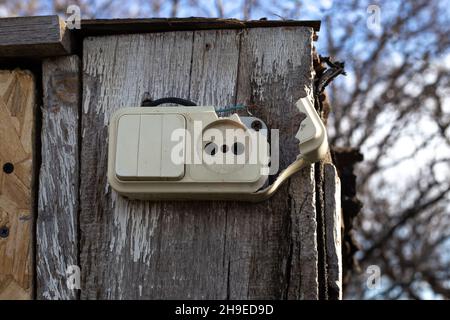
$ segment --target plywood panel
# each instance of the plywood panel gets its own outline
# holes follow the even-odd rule
[[[33,292],[33,268],[32,264],[33,258],[33,193],[32,189],[33,167],[33,137],[35,102],[35,81],[33,75],[26,71],[15,70],[13,71],[0,71],[0,208],[0,299],[31,299]]]

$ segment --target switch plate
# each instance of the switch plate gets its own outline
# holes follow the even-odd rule
[[[118,119],[117,142],[116,160],[115,165],[116,176],[122,180],[180,180],[184,175],[184,162],[175,164],[171,160],[171,153],[174,143],[170,138],[173,131],[178,129],[185,130],[185,119],[182,115],[174,114],[138,115],[136,114],[124,114]]]
[[[253,193],[265,185],[268,176],[263,169],[269,163],[269,159],[257,159],[250,163],[249,158],[252,152],[263,146],[268,150],[267,135],[260,134],[256,143],[249,138],[250,134],[255,134],[254,130],[246,126],[236,114],[226,118],[219,118],[216,113],[214,107],[141,107],[119,109],[111,119],[109,130],[108,180],[113,189],[124,196],[137,199],[222,199],[244,193]],[[211,140],[218,145],[213,155],[206,153],[206,146]],[[223,133],[225,137],[218,138],[210,133]],[[172,157],[174,152],[180,156],[176,162]],[[235,147],[235,143],[243,141],[239,148]],[[229,129],[234,134],[228,135]],[[220,163],[221,157],[226,161]],[[231,158],[231,163],[225,162]]]

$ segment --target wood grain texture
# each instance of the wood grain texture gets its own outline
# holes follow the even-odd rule
[[[299,113],[295,106],[295,102],[302,97],[312,94],[313,73],[312,68],[312,31],[305,28],[286,28],[271,29],[252,29],[242,33],[240,65],[237,100],[249,104],[254,104],[259,106],[252,111],[255,116],[265,120],[270,128],[278,128],[280,133],[280,169],[284,168],[295,159],[298,153],[298,141],[295,137],[300,124]],[[277,232],[284,233],[284,251],[283,256],[285,260],[284,299],[318,299],[317,243],[316,234],[317,225],[316,218],[314,170],[312,166],[291,178],[288,184],[282,187],[272,201],[280,201],[271,211],[273,216],[283,228]]]
[[[65,55],[70,54],[72,47],[72,39],[70,33],[66,28],[64,21],[56,15],[51,16],[18,17],[8,18],[0,18],[0,57],[19,57],[40,58],[44,57]]]
[[[341,186],[337,171],[333,164],[328,163],[324,165],[324,188],[325,216],[326,251],[327,253],[327,282],[329,299],[342,299],[342,269],[341,226]]]
[[[69,289],[66,283],[68,275],[66,273],[68,266],[78,265],[78,226],[79,162],[79,118],[80,92],[80,59],[76,56],[43,60],[43,88],[44,92],[42,114],[41,145],[41,164],[39,182],[38,213],[36,225],[36,266],[37,274],[36,293],[38,299],[73,299],[77,298],[77,291]]]
[[[314,170],[312,166],[305,169],[281,189],[270,201],[254,204],[231,202],[164,202],[128,201],[111,190],[106,179],[107,147],[107,127],[110,116],[117,109],[129,106],[139,106],[144,97],[158,98],[168,96],[188,98],[202,105],[224,106],[236,103],[254,103],[259,106],[253,114],[268,122],[271,127],[280,129],[281,169],[293,160],[298,151],[298,142],[293,138],[299,126],[294,102],[312,91],[312,29],[300,27],[289,28],[253,29],[244,31],[220,30],[86,38],[84,42],[83,69],[82,138],[80,203],[82,298],[111,298],[164,299],[168,298],[227,299],[317,299],[318,295]]]
[[[172,215],[166,203],[130,202],[111,191],[106,179],[107,161],[107,125],[111,114],[120,107],[139,106],[147,92],[153,97],[176,96],[185,97],[189,95],[193,32],[96,38],[87,38],[84,42],[83,71],[82,159],[81,166],[80,222],[81,235],[82,298],[164,298],[175,297],[181,286],[187,286],[195,280],[195,272],[192,268],[192,278],[182,279],[191,263],[189,257],[195,257],[195,251],[183,260],[177,261],[173,256],[180,255],[185,248],[177,246],[176,239],[183,239],[185,246],[189,246],[189,236],[194,227],[195,217],[191,213],[195,209],[186,204],[186,214]],[[193,244],[191,251],[202,249],[214,240],[210,240],[196,248]],[[214,266],[208,266],[212,277],[215,271]],[[210,221],[208,228],[215,229],[214,221]],[[174,219],[185,221],[184,226],[178,223]],[[176,237],[169,241],[174,232]]]
[[[2,231],[0,237],[0,299],[31,299],[33,292],[33,269],[32,265],[33,257],[33,192],[32,188],[33,182],[33,144],[35,104],[35,81],[33,75],[27,71],[16,70],[12,71],[0,71],[0,222],[0,227]],[[13,164],[13,170],[2,170],[7,163]]]

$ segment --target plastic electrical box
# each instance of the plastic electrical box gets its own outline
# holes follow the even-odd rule
[[[130,198],[149,199],[192,198],[192,194],[251,193],[264,186],[268,176],[263,172],[269,161],[267,135],[257,133],[242,122],[239,116],[235,114],[227,118],[219,118],[213,107],[163,107],[147,108],[122,108],[112,116],[109,129],[109,147],[108,180],[114,190]],[[262,159],[253,153],[265,149],[266,159]],[[249,161],[251,157],[257,161]]]
[[[109,129],[108,179],[112,188],[120,194],[132,199],[159,200],[173,199],[180,200],[202,199],[209,200],[219,199],[224,200],[260,201],[271,196],[281,183],[305,165],[316,161],[323,157],[328,147],[325,129],[310,100],[303,98],[296,103],[299,110],[306,115],[296,136],[300,142],[300,154],[297,160],[282,172],[273,185],[267,186],[270,163],[270,150],[267,127],[262,120],[252,117],[240,117],[236,114],[226,117],[219,117],[212,106],[178,107],[153,107],[123,108],[114,113],[111,119]]]

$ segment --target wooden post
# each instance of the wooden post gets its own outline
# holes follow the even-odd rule
[[[80,60],[76,55],[58,58],[48,59],[43,62],[43,87],[42,130],[41,135],[42,149],[41,153],[42,163],[40,170],[38,205],[38,216],[36,225],[37,265],[37,299],[76,299],[79,293],[67,286],[68,278],[79,264],[78,257],[78,210],[79,176],[79,113],[80,91]]]
[[[33,203],[33,165],[34,143],[33,132],[35,120],[35,81],[33,76],[30,72],[18,70],[11,71],[0,71],[0,299],[31,299],[33,292],[33,224],[34,220]]]
[[[327,272],[327,260],[339,246],[318,250],[318,229],[327,240],[324,224],[331,219],[317,219],[317,215],[335,217],[337,209],[327,195],[327,206],[316,207],[316,197],[324,198],[322,192],[337,190],[323,187],[318,191],[314,165],[306,168],[287,183],[271,200],[256,204],[233,202],[156,202],[128,201],[111,190],[106,180],[107,146],[107,132],[110,115],[120,107],[139,106],[144,96],[159,98],[169,96],[188,98],[202,105],[226,106],[241,103],[257,104],[255,115],[265,120],[271,128],[280,128],[281,169],[291,162],[298,152],[298,142],[294,137],[299,125],[294,102],[313,91],[312,49],[313,29],[304,27],[258,28],[244,30],[215,30],[159,33],[85,38],[83,50],[83,87],[81,152],[80,221],[81,234],[80,261],[82,272],[81,298],[194,299],[316,299],[324,296],[330,283],[339,285],[338,272]],[[325,275],[319,276],[320,267],[328,274],[325,282]]]

